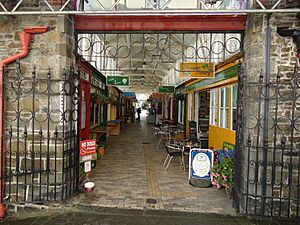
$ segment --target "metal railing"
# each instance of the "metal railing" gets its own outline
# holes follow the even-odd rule
[[[206,14],[227,14],[250,13],[291,13],[300,12],[299,5],[290,2],[291,6],[285,9],[281,8],[284,3],[284,0],[271,1],[259,0],[224,0],[220,1],[212,0],[190,0],[186,1],[174,0],[118,0],[114,1],[100,0],[43,0],[35,1],[13,0],[0,0],[0,15],[31,15],[35,14],[62,15],[66,14],[79,15],[129,15],[149,15],[162,14],[166,15],[170,14],[177,15]]]

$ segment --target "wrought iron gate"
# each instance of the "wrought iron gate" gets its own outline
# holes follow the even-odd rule
[[[19,63],[17,63],[16,69],[7,71],[6,76],[6,133],[6,144],[5,183],[6,184],[5,195],[9,202],[30,202],[39,203],[47,201],[52,201],[63,200],[72,196],[77,192],[79,183],[79,152],[78,148],[79,144],[78,120],[79,112],[79,83],[78,81],[79,71],[75,73],[74,68],[62,71],[62,76],[54,73],[51,69],[45,70],[34,68],[31,74],[22,74]]]
[[[300,147],[299,143],[300,137],[300,113],[299,109],[300,97],[300,84],[299,67],[296,65],[293,72],[289,73],[285,71],[278,71],[277,75],[268,77],[267,73],[258,75],[256,78],[249,78],[245,72],[241,71],[239,83],[239,89],[238,112],[239,116],[238,141],[238,146],[236,159],[235,200],[236,207],[242,212],[257,216],[267,216],[285,218],[299,217],[300,209],[300,162],[299,151]]]

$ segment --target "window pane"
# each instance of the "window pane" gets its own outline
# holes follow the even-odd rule
[[[218,116],[218,110],[216,107],[214,110],[214,125],[217,126],[218,126],[218,119],[219,121]]]
[[[224,108],[221,108],[220,111],[220,127],[224,127],[224,118],[223,120],[224,116]]]
[[[226,108],[224,112],[224,128],[228,128],[228,109]]]
[[[224,88],[221,88],[221,107],[224,107]]]
[[[235,107],[237,107],[237,85],[234,85],[233,88],[232,105],[233,109]]]
[[[215,90],[215,107],[218,108],[219,101],[218,100],[218,92],[219,94],[218,90]]]
[[[230,87],[226,87],[225,91],[226,89],[225,98],[225,107],[228,107],[229,105],[229,101]]]

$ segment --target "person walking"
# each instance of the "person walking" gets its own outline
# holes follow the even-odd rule
[[[140,121],[141,107],[140,109],[140,106],[137,110],[137,117],[136,121],[139,122],[140,122]]]

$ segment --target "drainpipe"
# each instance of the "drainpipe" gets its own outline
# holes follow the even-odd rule
[[[0,121],[0,135],[1,139],[0,144],[0,175],[1,179],[0,188],[0,218],[1,220],[4,216],[9,205],[4,205],[4,196],[5,184],[4,180],[5,168],[5,154],[6,150],[5,135],[5,125],[3,112],[5,112],[5,97],[4,78],[5,80],[4,73],[7,65],[17,60],[18,59],[23,58],[27,56],[30,50],[30,43],[32,39],[35,34],[39,34],[47,32],[49,28],[45,26],[33,26],[35,27],[25,28],[24,31],[19,33],[19,37],[21,45],[21,52],[15,55],[9,57],[1,61],[0,62],[0,116],[2,117]]]

